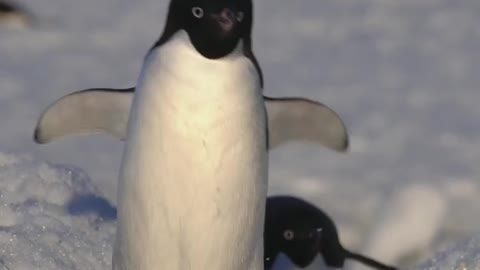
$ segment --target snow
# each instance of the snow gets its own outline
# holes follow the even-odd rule
[[[369,238],[362,252],[375,257],[385,263],[394,265],[403,258],[400,256],[414,252],[419,253],[419,257],[422,252],[429,249],[436,236],[439,232],[438,224],[442,224],[445,218],[447,207],[443,195],[439,191],[424,184],[412,184],[394,193],[379,212],[379,215],[374,217],[378,222],[371,228],[373,237]],[[369,268],[358,265],[354,270],[365,269]],[[411,237],[413,227],[415,236]]]
[[[28,156],[22,157],[11,154],[0,153],[0,220],[0,266],[4,269],[43,269],[48,270],[59,269],[109,269],[111,265],[112,244],[114,239],[115,225],[112,218],[114,210],[110,205],[110,211],[105,211],[108,207],[108,202],[100,197],[97,190],[92,182],[82,170],[38,161]]]
[[[99,192],[92,181],[83,170],[66,165],[52,164],[36,160],[30,156],[0,152],[0,269],[17,270],[40,269],[50,270],[61,269],[111,269],[111,250],[114,239],[116,210]],[[414,268],[420,270],[447,270],[454,269],[469,270],[480,269],[480,234],[436,253],[431,259]],[[384,206],[393,211],[409,211],[407,206],[419,196],[429,197],[427,206],[437,205],[437,197],[429,190],[419,185],[414,188],[403,190],[397,195],[393,205]],[[292,265],[285,256],[280,256],[274,269],[279,270],[291,269]],[[400,238],[412,239],[405,235],[393,236],[392,242],[399,243]],[[418,218],[414,218],[416,212],[403,214],[412,218],[408,221],[415,223]],[[379,231],[391,227],[379,221]],[[415,245],[401,243],[404,249],[415,248]],[[388,251],[381,256],[387,262]],[[422,246],[425,239],[421,238],[417,246]],[[396,232],[409,231],[403,228],[397,228]],[[399,221],[391,226],[401,226]],[[322,261],[318,258],[317,263],[321,265]],[[433,207],[426,207],[430,209],[440,209]]]
[[[430,270],[449,270],[453,269],[464,270],[475,270],[480,269],[480,236],[478,235],[470,239],[461,241],[454,245],[452,245],[445,249],[436,253],[431,259],[417,267],[417,269]]]
[[[331,215],[338,225],[343,244],[348,248],[403,267],[416,267],[447,244],[480,234],[480,191],[479,187],[480,133],[480,92],[477,88],[480,84],[480,6],[478,0],[324,0],[320,1],[256,0],[255,7],[254,49],[265,74],[266,94],[276,96],[302,96],[322,101],[334,109],[345,119],[351,135],[351,152],[343,156],[308,144],[291,144],[271,152],[270,193],[296,195],[315,203]],[[38,18],[38,24],[29,29],[17,30],[0,27],[0,180],[1,210],[2,241],[12,241],[13,245],[0,245],[7,252],[0,255],[1,262],[11,269],[30,269],[32,263],[40,265],[34,269],[73,269],[81,260],[83,269],[108,269],[113,225],[117,175],[122,148],[121,142],[102,135],[71,138],[41,146],[34,144],[32,138],[34,124],[41,111],[54,100],[73,91],[91,87],[129,87],[135,84],[144,54],[158,36],[163,26],[167,0],[81,0],[17,0]],[[475,258],[475,249],[462,253],[462,247],[445,252],[450,261],[456,257]],[[76,193],[88,195],[76,198],[78,203],[72,209],[65,205]],[[97,209],[93,214],[88,211],[90,205]]]

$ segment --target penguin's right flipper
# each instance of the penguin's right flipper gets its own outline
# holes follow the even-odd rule
[[[269,147],[273,148],[291,141],[307,141],[317,143],[335,151],[342,152],[347,152],[349,145],[349,139],[347,130],[344,123],[337,113],[322,103],[302,98],[273,98],[264,96],[268,116],[269,138]]]
[[[103,89],[99,88],[79,91],[63,97],[51,104],[42,114],[37,123],[34,133],[34,138],[35,142],[42,144],[50,142],[65,136],[72,135],[98,133],[105,133],[124,140],[133,94],[134,88],[122,89]]]

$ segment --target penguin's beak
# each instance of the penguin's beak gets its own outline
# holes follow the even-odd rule
[[[230,33],[235,27],[243,18],[243,14],[242,12],[238,12],[232,9],[228,8],[224,8],[220,11],[221,12],[216,14],[212,14],[213,19],[217,22],[223,32],[226,34]]]

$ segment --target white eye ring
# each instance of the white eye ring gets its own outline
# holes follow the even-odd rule
[[[237,16],[236,17],[236,18],[238,22],[242,22],[244,18],[244,13],[242,12],[238,12]]]
[[[283,233],[283,237],[287,240],[293,240],[294,236],[294,232],[291,230],[285,230]]]
[[[202,8],[198,7],[192,7],[192,12],[193,16],[199,19],[203,17],[204,16],[204,12]]]

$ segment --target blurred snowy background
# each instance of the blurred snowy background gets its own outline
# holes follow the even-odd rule
[[[318,0],[314,1],[256,0],[255,5],[254,50],[264,71],[267,96],[302,96],[322,101],[338,112],[345,121],[351,136],[351,151],[347,154],[338,154],[309,144],[291,144],[271,152],[270,193],[296,195],[313,202],[331,215],[339,227],[341,240],[346,247],[402,267],[424,267],[428,269],[479,269],[480,201],[480,90],[480,9],[480,0]],[[111,213],[115,201],[116,183],[122,143],[104,135],[70,138],[47,145],[35,145],[32,139],[34,125],[41,111],[54,100],[73,91],[93,87],[129,87],[134,85],[145,53],[163,30],[167,0],[17,0],[20,4],[36,15],[37,21],[33,28],[21,30],[0,26],[0,269],[79,269],[109,269],[114,224]],[[424,262],[444,246],[472,239],[461,247],[441,253],[429,262]],[[104,211],[82,215],[89,206]],[[287,261],[281,260],[277,269],[290,269]],[[357,264],[350,264],[353,269],[361,269]]]

